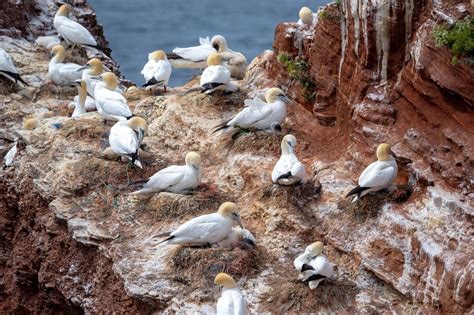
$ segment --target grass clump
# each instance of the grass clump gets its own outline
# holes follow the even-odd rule
[[[433,33],[435,40],[436,46],[439,47],[445,46],[449,48],[452,56],[451,60],[452,64],[458,64],[461,57],[463,56],[467,57],[468,63],[472,63],[474,56],[474,19],[470,15],[461,20],[457,20],[452,26],[440,25],[436,26]]]
[[[288,73],[291,79],[299,81],[303,88],[305,92],[305,97],[308,101],[312,101],[314,99],[315,93],[314,95],[315,84],[311,77],[309,73],[309,67],[308,63],[304,59],[299,56],[293,58],[290,54],[282,52],[284,53],[279,53],[277,58],[278,62],[284,66]]]

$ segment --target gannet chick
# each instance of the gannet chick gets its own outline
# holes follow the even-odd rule
[[[311,9],[307,7],[302,7],[299,13],[300,21],[299,19],[298,24],[312,25],[313,21],[313,13]]]
[[[201,92],[203,93],[210,94],[218,90],[225,90],[230,82],[230,71],[224,66],[220,65],[221,61],[221,55],[218,53],[213,53],[208,56],[207,61],[208,66],[203,72],[200,79]]]
[[[15,157],[17,153],[17,141],[15,141],[13,145],[4,157],[4,169],[12,165]]]
[[[393,183],[397,176],[398,169],[396,161],[391,154],[391,148],[389,144],[383,143],[377,147],[376,155],[378,160],[372,163],[363,171],[358,180],[358,186],[351,190],[345,197],[356,195],[352,202],[354,202],[363,196],[371,192],[375,192],[389,187]]]
[[[253,99],[246,99],[244,103],[246,107],[233,118],[228,121],[222,123],[215,128],[214,132],[221,131],[221,129],[224,133],[235,132],[239,129],[243,129],[254,128],[262,130],[268,130],[277,129],[286,117],[286,102],[290,102],[291,100],[283,91],[278,88],[269,88],[266,92],[264,101],[257,97]]]
[[[24,81],[19,74],[10,56],[4,49],[0,48],[0,75],[2,75],[8,79],[18,85],[18,81],[28,86],[29,84]]]
[[[145,79],[145,84],[142,86],[148,89],[153,86],[164,86],[164,91],[166,94],[166,90],[172,71],[171,65],[168,60],[165,53],[161,50],[157,50],[149,54],[148,61],[144,66],[141,72]]]
[[[217,305],[217,315],[247,315],[248,313],[246,300],[242,293],[231,276],[225,273],[219,273],[215,278],[214,282],[215,284],[223,287],[221,296],[218,300]]]
[[[226,238],[231,231],[233,225],[237,224],[243,228],[238,207],[235,203],[229,202],[224,202],[215,213],[198,216],[186,222],[176,229],[175,231],[171,232],[169,237],[162,241],[168,244],[197,245],[210,245],[218,242]]]
[[[83,71],[82,73],[82,77],[80,78],[86,82],[87,88],[87,92],[90,96],[94,98],[94,91],[96,84],[100,82],[99,80],[94,79],[92,78],[98,76],[103,73],[104,69],[102,62],[97,58],[92,58],[94,59],[91,59],[84,65],[79,68],[78,71]]]
[[[80,80],[82,76],[82,72],[77,70],[80,68],[80,65],[72,63],[63,63],[65,58],[66,54],[64,47],[60,45],[57,45],[52,48],[51,53],[53,56],[49,63],[48,72],[48,77],[54,84],[59,85],[65,85],[70,84],[77,80]]]
[[[77,87],[78,91],[77,102],[75,97],[75,107],[71,117],[77,117],[82,115],[86,113],[86,105],[87,89],[86,84],[84,80],[82,80],[78,82]]]
[[[195,152],[189,152],[186,156],[185,161],[186,165],[173,165],[159,171],[152,176],[148,180],[144,185],[143,188],[131,194],[148,193],[154,193],[164,191],[176,193],[182,193],[196,188],[201,182],[202,177],[201,158],[199,154]]]
[[[142,163],[138,160],[139,154],[139,149],[143,139],[148,129],[148,126],[145,120],[140,117],[136,116],[126,120],[120,120],[111,128],[109,136],[109,144],[113,151],[119,155],[124,156],[131,159],[132,163],[141,168],[143,168]]]
[[[231,231],[227,237],[219,242],[213,244],[213,247],[233,249],[240,246],[241,244],[255,249],[256,244],[256,240],[250,231],[246,229],[242,229],[241,227],[233,227]]]
[[[99,46],[94,38],[88,30],[78,23],[69,19],[68,16],[72,9],[71,5],[67,4],[61,5],[56,14],[53,22],[56,29],[58,33],[67,43],[77,45],[82,45],[92,47],[103,51],[103,47]]]
[[[297,142],[296,138],[292,135],[286,135],[283,139],[281,143],[281,151],[282,153],[280,158],[276,164],[272,172],[272,181],[281,185],[292,185],[298,183],[303,184],[307,182],[307,177],[304,165],[300,162],[295,154],[295,149]]]
[[[316,242],[306,247],[305,251],[294,260],[294,265],[297,271],[300,272],[300,279],[304,282],[309,284],[310,289],[314,289],[319,285],[321,281],[328,278],[332,278],[334,273],[334,267],[322,253],[324,246],[322,242]]]
[[[95,87],[94,93],[95,97],[97,110],[101,116],[108,120],[125,120],[131,118],[133,115],[129,107],[125,98],[118,92],[116,90],[118,86],[118,78],[113,72],[105,72],[99,77],[105,82],[102,84],[98,83]]]
[[[25,118],[23,125],[23,129],[28,130],[32,130],[36,128],[37,120],[35,117],[31,117],[26,119]]]

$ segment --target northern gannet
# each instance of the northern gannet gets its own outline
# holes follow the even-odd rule
[[[398,169],[396,161],[391,154],[391,148],[389,144],[383,143],[377,147],[376,155],[378,160],[370,164],[362,173],[359,178],[358,186],[351,190],[346,196],[346,198],[355,194],[354,202],[363,196],[371,192],[375,192],[389,187],[393,183],[397,176]]]
[[[71,117],[77,117],[82,115],[86,113],[86,107],[87,89],[86,84],[84,80],[81,80],[75,83],[77,83],[78,94],[74,99],[75,107]]]
[[[200,79],[200,85],[203,93],[210,94],[217,90],[225,90],[230,82],[230,71],[225,67],[221,65],[221,55],[218,53],[213,53],[208,56],[207,61],[208,66],[203,72]]]
[[[198,216],[186,222],[180,226],[174,231],[169,234],[169,237],[162,241],[168,244],[199,245],[211,245],[225,239],[231,231],[233,225],[237,224],[243,228],[240,216],[240,212],[236,204],[231,202],[224,202],[215,213]]]
[[[105,82],[100,82],[96,84],[94,91],[95,100],[97,109],[100,115],[109,120],[125,120],[131,118],[133,115],[129,107],[125,98],[118,92],[116,90],[118,86],[118,78],[113,72],[105,72],[99,77],[92,77],[95,78],[100,78]]]
[[[15,157],[17,153],[17,142],[15,141],[13,145],[4,157],[4,169],[12,165]]]
[[[78,23],[69,19],[68,16],[72,9],[72,6],[68,4],[61,5],[56,14],[53,22],[56,29],[58,33],[67,43],[77,45],[82,45],[92,47],[103,51],[103,47],[99,46],[94,38],[88,30],[84,27]]]
[[[25,85],[28,85],[21,77],[18,72],[10,56],[4,49],[0,48],[0,75],[2,75],[13,82],[17,84],[18,82],[19,81]]]
[[[98,58],[94,58],[92,59],[91,59],[84,65],[79,68],[78,71],[83,71],[82,74],[82,81],[83,79],[86,83],[87,87],[87,92],[90,96],[94,98],[94,90],[97,83],[101,81],[92,78],[98,76],[103,73],[103,68],[104,68],[102,63]]]
[[[233,118],[228,121],[222,123],[215,128],[214,133],[221,130],[225,133],[237,131],[238,129],[257,128],[255,129],[265,130],[278,129],[286,117],[286,102],[292,101],[283,91],[278,88],[269,88],[265,94],[265,102],[258,97],[244,100],[245,108]]]
[[[145,120],[140,117],[136,116],[126,120],[120,120],[111,128],[109,136],[109,144],[113,151],[119,155],[124,156],[131,159],[132,163],[141,168],[143,168],[142,163],[138,160],[139,150],[141,144],[144,136],[147,132],[148,126]]]
[[[300,274],[299,278],[304,282],[309,284],[310,289],[313,289],[317,287],[321,281],[328,278],[332,278],[334,273],[334,267],[322,253],[324,246],[322,242],[316,242],[306,247],[305,251],[294,260],[294,265],[296,269]]]
[[[310,8],[306,7],[302,7],[299,13],[300,21],[299,19],[298,24],[302,25],[304,25],[302,24],[311,26],[313,22],[313,12]]]
[[[185,161],[186,165],[173,165],[159,171],[152,176],[148,180],[144,185],[143,188],[131,194],[148,193],[154,193],[162,191],[166,191],[176,193],[182,193],[196,188],[201,182],[202,177],[201,158],[199,154],[195,152],[189,152],[186,156]]]
[[[238,247],[242,244],[243,245],[249,246],[254,249],[256,245],[256,240],[250,231],[246,229],[242,229],[241,227],[233,227],[231,231],[227,237],[219,242],[213,244],[213,247],[221,248],[225,248],[232,249]]]
[[[298,183],[303,184],[307,182],[307,177],[304,165],[300,162],[295,154],[295,149],[297,142],[296,138],[292,135],[285,135],[281,143],[281,156],[274,168],[272,172],[272,181],[279,184],[284,185],[292,185]]]
[[[214,283],[217,285],[222,286],[222,292],[221,296],[218,300],[216,308],[217,315],[247,315],[248,313],[246,300],[242,293],[231,276],[225,273],[219,273],[215,278]]]
[[[164,86],[164,91],[166,94],[166,89],[172,72],[172,68],[170,63],[167,58],[165,53],[161,50],[157,50],[149,54],[148,61],[144,66],[141,72],[145,79],[145,83],[142,87],[160,86]]]
[[[64,47],[60,45],[57,45],[52,48],[51,53],[53,56],[49,63],[48,72],[48,77],[54,84],[59,85],[67,85],[73,83],[77,80],[80,80],[82,76],[82,72],[77,70],[80,68],[80,65],[72,63],[63,63],[65,58],[66,54]]]

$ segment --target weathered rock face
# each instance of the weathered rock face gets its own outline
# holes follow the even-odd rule
[[[472,231],[473,200],[470,181],[473,177],[472,146],[472,101],[469,66],[451,66],[448,51],[434,47],[429,30],[437,16],[457,14],[451,3],[437,9],[426,3],[403,2],[347,1],[339,6],[329,5],[326,19],[305,30],[292,23],[279,24],[276,31],[275,50],[257,57],[250,66],[246,78],[239,84],[242,90],[230,96],[209,96],[194,92],[183,95],[197,80],[160,97],[141,94],[129,99],[131,110],[149,121],[149,134],[145,137],[146,169],[135,169],[115,160],[107,160],[100,154],[107,146],[109,129],[95,112],[75,120],[68,118],[68,104],[74,93],[67,89],[34,91],[47,72],[48,53],[25,38],[2,37],[1,46],[11,54],[19,70],[34,87],[11,91],[1,97],[0,147],[3,154],[13,139],[20,139],[26,144],[11,167],[1,171],[0,244],[0,282],[1,310],[5,312],[90,312],[149,313],[155,311],[212,313],[220,291],[211,283],[216,273],[224,270],[234,275],[247,297],[252,312],[394,312],[459,313],[473,308],[472,277],[473,270]],[[222,201],[235,201],[242,209],[243,223],[257,238],[257,249],[191,249],[162,245],[158,236],[194,216],[215,211]],[[284,85],[301,105],[288,105],[288,116],[281,133],[258,132],[243,135],[234,141],[212,134],[212,127],[240,110],[248,93],[277,84]],[[199,151],[204,164],[203,185],[190,195],[164,193],[147,196],[128,195],[134,188],[127,183],[146,178],[165,166],[181,163],[189,150]],[[401,171],[396,192],[369,196],[356,204],[349,204],[343,197],[354,185],[360,171],[372,160],[375,146],[382,141],[393,143]],[[314,240],[325,241],[325,253],[337,266],[335,279],[312,291],[298,281],[291,261]],[[290,132],[298,138],[297,152],[312,178],[306,186],[280,187],[271,184],[270,173],[278,157],[281,138]],[[307,60],[309,76],[316,83],[313,97],[300,82],[292,82],[275,57],[282,51]],[[35,130],[21,130],[22,119],[33,114],[39,119]],[[411,195],[405,187],[412,173],[418,181]],[[380,3],[378,10],[371,3]]]

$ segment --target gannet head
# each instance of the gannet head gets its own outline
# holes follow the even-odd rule
[[[281,147],[282,153],[293,153],[297,143],[296,137],[290,134],[284,136],[281,143]]]
[[[309,254],[313,257],[315,257],[321,254],[323,250],[324,246],[323,243],[318,241],[319,242],[315,242],[310,245],[306,247],[305,252]]]
[[[220,273],[215,277],[214,282],[217,285],[219,285],[227,289],[235,288],[237,287],[235,282],[233,278],[229,275],[225,273]]]
[[[201,159],[200,155],[196,152],[190,151],[192,152],[188,152],[185,158],[186,165],[194,167],[195,169],[199,169],[201,165]]]
[[[80,104],[84,105],[87,97],[87,86],[85,80],[80,80],[78,83],[78,90],[79,100]]]
[[[311,25],[312,23],[313,18],[313,14],[312,10],[307,7],[302,7],[300,11],[299,12],[299,16],[302,22],[307,25]]]
[[[60,6],[56,14],[58,16],[68,16],[68,15],[71,11],[72,10],[72,6],[69,4],[64,4]]]
[[[220,54],[218,53],[212,53],[208,56],[207,61],[207,65],[210,66],[216,65],[220,65],[222,59]]]
[[[92,69],[91,74],[92,75],[100,75],[103,71],[103,65],[101,61],[97,58],[92,58],[94,59],[90,59],[87,63],[90,67]]]
[[[242,229],[244,229],[240,216],[240,212],[236,204],[232,202],[225,202],[218,208],[218,213],[225,217],[229,218],[236,222]]]
[[[149,60],[153,59],[154,60],[165,60],[167,59],[166,55],[163,50],[157,50],[149,54]]]
[[[277,88],[271,88],[267,90],[265,96],[265,101],[268,103],[272,103],[278,100],[280,100],[286,103],[286,102],[290,102],[291,100],[281,89]]]
[[[390,156],[391,151],[391,147],[390,145],[386,143],[381,143],[377,148],[376,155],[378,160],[381,161],[385,161],[390,160],[391,154]]]
[[[37,119],[33,116],[34,117],[30,117],[24,120],[23,127],[24,129],[28,130],[32,130],[36,127],[37,121]]]
[[[60,63],[61,62],[65,59],[66,51],[65,53],[65,48],[61,45],[56,45],[52,47],[51,52],[51,56],[56,57],[56,61],[57,59]]]
[[[226,40],[222,35],[215,35],[211,40],[211,44],[217,52],[223,52],[228,50],[228,48]]]
[[[117,88],[118,84],[118,79],[116,75],[114,73],[110,72],[106,72],[102,74],[101,73],[101,77],[104,82],[105,82],[106,86],[106,88],[110,90],[114,90]]]
[[[135,130],[143,130],[143,134],[147,134],[148,130],[148,125],[144,118],[138,116],[134,116],[127,121],[127,125],[131,128]]]

